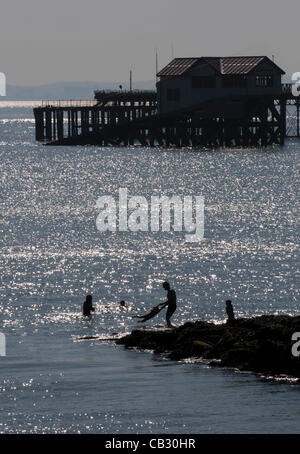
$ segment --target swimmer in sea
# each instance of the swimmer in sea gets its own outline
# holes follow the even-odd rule
[[[88,295],[87,294],[86,299],[83,304],[83,315],[86,316],[90,316],[92,311],[93,313],[95,310],[95,309],[92,304],[92,295]]]

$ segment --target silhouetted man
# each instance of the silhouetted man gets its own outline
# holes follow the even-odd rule
[[[170,320],[171,317],[174,313],[177,307],[176,304],[176,294],[174,290],[170,288],[170,284],[167,282],[162,283],[163,287],[167,292],[167,300],[164,304],[163,307],[169,306],[168,307],[166,314],[166,319],[167,325],[168,327],[172,327]]]
[[[87,294],[85,302],[83,304],[83,315],[86,316],[90,316],[92,311],[93,313],[95,310],[95,309],[92,305],[92,296]]]

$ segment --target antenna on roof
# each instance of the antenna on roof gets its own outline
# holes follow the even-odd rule
[[[132,91],[132,70],[130,70],[130,91]]]
[[[275,56],[273,54],[272,56],[272,60],[274,63],[275,59]]]
[[[156,68],[155,67],[156,82],[158,81],[158,76],[157,78],[158,70],[158,52],[156,48],[155,62]]]

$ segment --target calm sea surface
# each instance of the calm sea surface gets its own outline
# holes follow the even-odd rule
[[[131,315],[143,313],[166,298],[160,283],[167,279],[177,292],[178,309],[173,318],[175,325],[197,319],[220,322],[225,319],[224,300],[231,297],[238,316],[267,314],[300,314],[297,283],[299,265],[297,224],[300,141],[290,139],[283,148],[232,150],[165,150],[145,148],[46,147],[35,142],[32,108],[28,106],[0,104],[1,235],[0,240],[0,331],[6,335],[7,357],[0,357],[0,433],[297,433],[300,426],[300,386],[290,382],[277,381],[227,370],[216,370],[198,362],[172,362],[148,352],[126,351],[106,338],[129,332],[138,325]],[[101,233],[96,228],[97,198],[102,195],[118,196],[119,187],[127,187],[129,195],[140,195],[149,200],[152,195],[202,195],[205,199],[205,238],[200,243],[186,243],[183,232],[135,233],[131,232]],[[89,322],[80,315],[86,293],[93,293],[97,314]],[[155,328],[165,322],[162,313],[146,325]],[[105,340],[79,341],[79,336],[98,335]],[[117,303],[123,298],[128,306],[122,310]]]

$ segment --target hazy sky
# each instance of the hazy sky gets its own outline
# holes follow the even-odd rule
[[[153,80],[155,73],[155,49],[158,50],[160,68],[169,62],[173,54],[178,57],[185,56],[275,55],[275,61],[289,74],[300,71],[300,42],[299,38],[300,0],[294,0],[100,0],[1,0],[0,14],[0,71],[6,74],[8,84],[30,85],[64,81],[128,81],[129,69],[133,70],[133,80]]]

